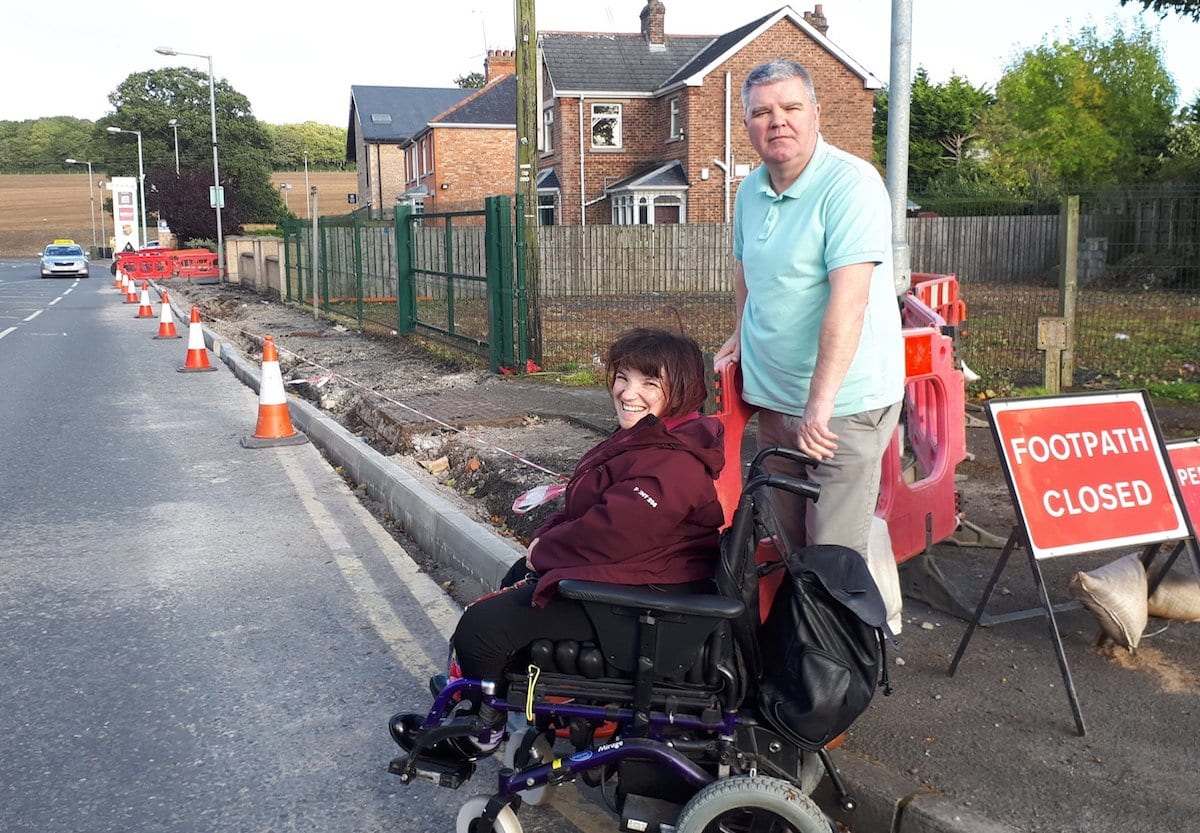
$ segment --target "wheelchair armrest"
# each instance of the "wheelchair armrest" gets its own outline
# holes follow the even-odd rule
[[[662,613],[702,616],[720,619],[732,619],[742,614],[745,605],[739,600],[714,594],[672,594],[657,592],[638,587],[573,579],[565,579],[557,585],[558,591],[563,597],[585,602],[594,602],[632,608],[640,608]]]

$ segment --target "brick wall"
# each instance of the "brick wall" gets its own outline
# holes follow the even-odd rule
[[[500,194],[512,195],[516,189],[515,166],[516,131],[512,128],[464,128],[438,127],[431,131],[433,137],[434,171],[431,176],[422,180],[430,189],[425,208],[427,212],[441,210],[437,204],[453,203],[456,207],[475,203],[482,208],[484,197]]]

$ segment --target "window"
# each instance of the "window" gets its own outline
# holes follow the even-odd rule
[[[557,193],[539,193],[538,198],[538,223],[542,226],[551,226],[556,225]]]
[[[621,128],[622,114],[622,104],[592,104],[591,109],[591,147],[595,149],[602,148],[620,148],[622,144]]]
[[[422,175],[430,173],[431,169],[430,160],[430,142],[429,137],[425,137],[420,141],[421,153],[421,171]]]
[[[684,198],[676,193],[653,192],[648,194],[644,192],[638,194],[627,193],[612,197],[612,225],[658,225],[677,224],[684,221]]]
[[[553,103],[543,108],[542,117],[542,151],[548,153],[553,152],[555,147],[553,131],[555,118],[554,114]]]
[[[682,138],[682,129],[679,98],[677,97],[669,100],[669,139],[678,139]]]

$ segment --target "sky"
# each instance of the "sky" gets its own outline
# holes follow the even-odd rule
[[[310,121],[346,127],[352,85],[453,87],[455,77],[482,70],[486,50],[514,48],[513,0],[403,0],[338,7],[217,0],[187,4],[127,0],[122,4],[92,0],[23,4],[20,14],[6,15],[4,44],[0,51],[0,121],[65,115],[94,120],[112,111],[107,97],[131,73],[176,66],[207,70],[205,58],[167,57],[153,52],[158,45],[213,57],[214,73],[247,97],[257,118],[272,125]],[[1180,90],[1180,105],[1192,102],[1200,91],[1200,24],[1172,14],[1162,20],[1136,3],[1123,7],[1115,0],[913,0],[912,67],[924,66],[936,84],[955,72],[977,86],[993,87],[1013,58],[1045,37],[1066,39],[1088,24],[1103,34],[1140,19],[1157,32],[1167,67]],[[822,5],[829,24],[828,38],[882,81],[888,82],[891,0],[825,0]],[[537,28],[544,31],[638,32],[644,0],[536,0]],[[782,0],[665,0],[667,34],[722,34],[783,6]],[[798,12],[813,9],[810,1],[790,4]]]

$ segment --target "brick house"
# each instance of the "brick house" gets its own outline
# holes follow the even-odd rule
[[[641,13],[641,32],[634,34],[546,32],[539,35],[542,113],[539,135],[539,212],[543,222],[606,224],[718,223],[730,220],[736,185],[759,161],[743,130],[740,86],[749,70],[763,61],[784,56],[798,60],[811,72],[822,109],[822,134],[830,143],[870,161],[872,154],[873,96],[881,82],[826,37],[828,26],[820,5],[802,15],[786,6],[720,36],[667,36],[662,0],[648,0]]]
[[[356,164],[358,209],[366,208],[375,216],[390,209],[404,190],[405,174],[405,145],[435,117],[477,92],[471,89],[367,86],[352,86],[346,149],[347,160]]]
[[[485,63],[486,84],[432,118],[401,145],[404,155],[404,188],[398,199],[426,212],[478,207],[488,195],[515,193],[515,168],[517,83],[514,51],[490,50]]]

